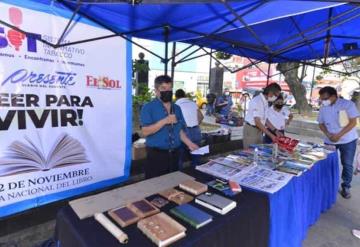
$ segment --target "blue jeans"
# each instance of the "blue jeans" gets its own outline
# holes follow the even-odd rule
[[[342,177],[343,183],[341,184],[342,188],[350,188],[353,174],[353,165],[354,157],[356,152],[357,140],[344,144],[340,144],[334,146],[340,151],[340,155],[341,163],[343,167],[342,173]]]
[[[192,128],[188,127],[185,130],[185,132],[187,136],[191,141],[199,146],[200,146],[201,142],[201,131],[199,126],[197,126]],[[183,144],[181,148],[180,147],[179,160],[179,169],[180,171],[183,167],[183,163],[186,155],[187,155],[188,151],[187,147]],[[194,167],[200,164],[200,155],[191,155],[191,163],[193,167]]]

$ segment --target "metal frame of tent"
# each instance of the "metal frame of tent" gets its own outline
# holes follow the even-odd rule
[[[209,56],[220,64],[229,72],[234,73],[252,66],[256,66],[267,78],[267,84],[270,78],[280,74],[270,75],[270,68],[273,58],[278,58],[286,62],[297,62],[300,64],[288,70],[298,69],[301,66],[312,66],[315,68],[325,68],[330,71],[345,75],[350,75],[360,72],[359,70],[348,72],[345,65],[346,61],[354,59],[359,56],[354,56],[343,59],[336,49],[332,39],[336,38],[349,39],[360,39],[359,37],[331,35],[331,30],[353,19],[360,17],[360,13],[356,13],[345,18],[335,23],[333,22],[360,9],[360,0],[350,0],[346,1],[334,0],[327,0],[327,2],[343,2],[355,5],[355,7],[334,16],[332,12],[332,8],[329,8],[329,16],[327,20],[319,22],[302,31],[292,16],[291,21],[295,26],[298,33],[284,39],[270,46],[275,46],[285,44],[290,41],[294,41],[278,50],[274,50],[264,42],[261,39],[253,29],[244,21],[244,16],[248,15],[268,1],[263,0],[245,12],[240,14],[236,12],[227,0],[212,1],[210,0],[204,0],[196,1],[202,3],[221,2],[233,16],[231,20],[216,29],[210,33],[204,33],[186,28],[176,26],[172,24],[154,26],[127,32],[118,32],[114,29],[80,10],[82,4],[104,4],[102,3],[125,4],[170,3],[187,3],[195,1],[177,0],[173,1],[161,0],[98,0],[94,1],[78,0],[74,1],[66,0],[56,0],[73,13],[56,44],[47,41],[38,36],[34,35],[4,21],[0,20],[1,24],[18,31],[56,49],[62,47],[115,37],[120,37],[128,41],[153,55],[161,60],[164,65],[164,72],[168,75],[168,65],[171,60],[171,76],[174,77],[174,68],[178,64],[205,56]],[[211,50],[210,52],[201,46],[176,61],[176,57],[193,48],[196,44],[191,44],[179,52],[176,52],[176,40],[173,44],[173,52],[169,57],[169,37],[171,30],[175,30],[195,34],[201,37],[225,43],[230,47],[262,52],[266,54],[262,59],[253,60],[239,49],[240,55],[247,58],[250,63],[241,67],[233,70],[226,66],[218,59],[214,55],[215,51]],[[77,15],[86,18],[113,33],[109,35],[70,42],[66,43],[62,43],[66,33]],[[163,29],[163,33],[165,46],[164,57],[148,49],[130,38],[134,34],[156,29]],[[291,60],[281,55],[304,46],[308,46],[313,51],[312,44],[322,39],[326,39],[324,54],[313,61],[305,61]],[[237,41],[218,36],[217,33],[236,22],[240,23],[261,46]],[[328,61],[329,50],[332,46],[338,55],[334,60]],[[345,71],[339,71],[329,68],[332,66],[341,63],[344,67]],[[257,65],[265,61],[269,64],[267,73]],[[326,32],[326,36],[317,37],[317,35]],[[199,51],[205,52],[200,55],[194,55]],[[68,3],[76,4],[75,8]],[[220,51],[226,47],[216,50]],[[311,33],[308,37],[305,35]],[[316,63],[320,60],[320,64]]]

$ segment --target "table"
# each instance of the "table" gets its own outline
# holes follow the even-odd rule
[[[247,190],[230,199],[237,201],[237,207],[224,216],[218,214],[192,202],[192,204],[214,216],[213,222],[197,230],[175,217],[172,217],[187,228],[187,236],[171,245],[172,246],[230,246],[238,246],[241,242],[241,246],[262,247],[268,246],[269,238],[269,214],[270,212],[268,198],[265,194]],[[60,210],[57,216],[56,225],[55,238],[62,247],[101,247],[124,246],[117,242],[117,240],[92,218],[88,218],[80,221],[70,206],[67,206]],[[123,229],[129,235],[129,243],[125,246],[134,246],[138,247],[155,246],[134,224]],[[212,180],[214,178],[192,169],[185,172],[203,182]],[[171,204],[161,211],[168,212],[176,204]]]
[[[282,247],[300,247],[306,236],[308,228],[317,221],[321,213],[329,209],[336,201],[339,182],[339,166],[337,153],[331,153],[327,158],[316,163],[313,168],[299,177],[294,177],[285,187],[273,194],[268,194],[247,189],[243,189],[242,193],[233,198],[238,202],[238,207],[225,216],[221,216],[211,211],[201,208],[216,217],[213,222],[197,230],[177,219],[181,223],[188,228],[187,237],[177,242],[173,246],[233,246],[254,247],[259,246]],[[80,221],[70,207],[65,207],[58,213],[55,238],[64,247],[73,246],[82,247],[89,246],[93,247],[100,246],[120,246],[113,237],[92,218]],[[130,239],[128,246],[155,246],[134,225],[124,228]],[[211,180],[211,176],[192,170],[187,170],[188,174],[203,182]],[[164,209],[165,213],[174,205]]]
[[[270,206],[270,232],[269,247],[298,247],[302,246],[302,242],[306,237],[307,231],[318,219],[322,213],[329,209],[336,202],[339,186],[339,161],[337,151],[328,155],[326,159],[319,161],[308,171],[303,174],[299,177],[295,177],[284,187],[276,193],[268,195]]]

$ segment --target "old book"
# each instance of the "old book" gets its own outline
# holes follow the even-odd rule
[[[184,182],[183,182],[179,184],[179,187],[184,190],[194,195],[198,195],[203,193],[207,191],[208,190],[208,186],[205,184],[193,180],[189,180]]]
[[[178,204],[179,205],[187,203],[193,200],[193,197],[181,191],[180,191],[173,188],[162,191],[159,194],[162,196],[166,198],[170,201],[172,201]]]
[[[203,206],[223,215],[227,213],[236,207],[236,202],[229,199],[216,194],[208,193],[206,193],[199,196],[195,199],[195,202]]]
[[[86,151],[82,144],[76,139],[65,133],[63,133],[55,141],[47,155],[43,152],[43,148],[41,145],[37,145],[29,138],[25,136],[25,142],[19,141],[15,141],[10,144],[4,157],[0,157],[0,176],[5,176],[19,173],[37,171],[46,171],[58,167],[81,164],[90,162],[87,158]]]
[[[129,208],[130,207],[125,206],[120,208],[110,210],[108,213],[121,227],[125,227],[132,224],[137,222],[140,218],[136,213]]]
[[[176,207],[170,210],[170,212],[179,218],[191,225],[197,229],[211,222],[212,220],[212,216],[201,210],[189,204],[185,204]]]
[[[149,202],[151,203],[158,208],[162,208],[163,207],[169,203],[169,201],[159,196],[156,197]]]
[[[186,228],[177,222],[166,214],[162,212],[152,216],[141,220],[137,223],[137,227],[150,239],[159,247],[167,246],[184,237],[185,237]]]
[[[144,200],[137,201],[130,204],[127,206],[141,218],[144,218],[160,212],[159,209],[154,206],[149,202],[147,200],[143,199]]]

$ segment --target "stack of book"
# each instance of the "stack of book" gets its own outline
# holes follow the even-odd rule
[[[195,202],[203,206],[220,214],[224,215],[236,207],[236,202],[229,199],[216,194],[208,193],[206,193],[199,196],[195,199]]]
[[[160,247],[169,245],[182,238],[186,236],[186,228],[174,220],[165,213],[162,212],[153,216],[140,220],[136,226],[153,242]]]
[[[170,210],[170,212],[182,220],[186,222],[197,229],[211,222],[212,220],[212,216],[197,208],[189,204],[185,204],[178,206]]]

